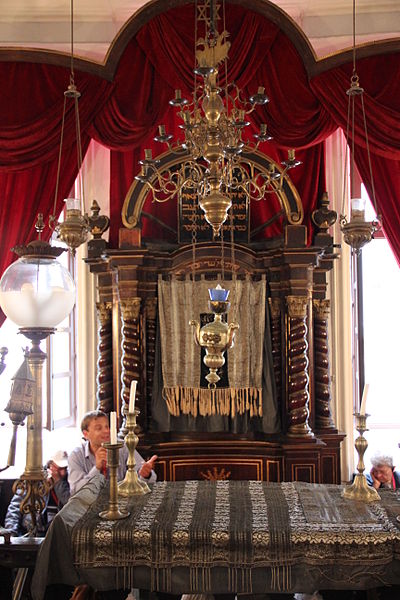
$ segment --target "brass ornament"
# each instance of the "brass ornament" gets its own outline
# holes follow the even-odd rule
[[[99,515],[102,519],[109,520],[120,520],[128,517],[130,513],[124,509],[120,509],[118,503],[117,472],[119,464],[119,450],[123,447],[123,442],[118,442],[112,445],[109,441],[101,444],[107,451],[107,465],[109,469],[109,500],[108,509],[99,513]]]
[[[65,211],[65,217],[63,222],[56,222],[54,216],[50,216],[49,223],[51,227],[57,234],[57,238],[66,244],[71,251],[72,255],[75,255],[77,248],[87,240],[88,235],[90,228],[87,214],[82,214],[80,209],[68,208]]]
[[[319,231],[326,231],[337,222],[337,212],[329,208],[329,200],[327,192],[324,192],[319,202],[319,208],[312,212],[311,217],[312,221]]]
[[[200,474],[205,480],[212,481],[221,481],[228,480],[231,475],[231,471],[226,470],[224,467],[220,468],[214,466],[208,469],[204,472],[200,472]]]
[[[90,209],[91,209],[92,214],[87,218],[89,226],[90,231],[92,235],[95,240],[101,238],[103,233],[108,229],[110,224],[110,220],[108,216],[104,215],[100,215],[100,206],[94,198]]]
[[[209,300],[209,308],[214,314],[214,320],[200,328],[200,323],[195,320],[191,320],[189,324],[194,328],[194,337],[196,344],[204,348],[206,353],[203,360],[204,364],[208,367],[209,373],[205,376],[209,384],[208,388],[215,388],[220,378],[216,371],[225,364],[224,352],[233,346],[235,332],[240,326],[236,323],[232,323],[228,324],[222,320],[222,315],[228,312],[230,303],[226,301],[215,301]]]
[[[139,439],[135,432],[137,416],[140,414],[138,408],[132,413],[130,413],[126,404],[125,403],[124,412],[126,417],[125,428],[127,431],[124,440],[129,452],[127,463],[127,471],[124,480],[118,483],[118,496],[129,497],[132,495],[143,495],[148,493],[151,491],[146,482],[139,479],[137,472],[135,468],[136,463],[135,458],[135,452]]]
[[[151,149],[146,149],[144,159],[140,161],[141,171],[134,179],[151,189],[154,202],[165,202],[171,199],[179,200],[184,189],[190,190],[198,200],[206,220],[211,226],[215,236],[220,235],[222,225],[226,221],[231,202],[231,193],[244,192],[247,200],[261,201],[269,194],[283,190],[288,170],[301,163],[295,159],[295,149],[288,150],[288,158],[276,169],[272,163],[256,171],[253,162],[246,157],[248,151],[257,150],[260,144],[272,139],[265,123],[261,123],[259,132],[254,135],[255,141],[244,139],[243,130],[251,124],[247,119],[258,105],[265,105],[269,100],[262,86],[258,87],[257,92],[245,99],[243,93],[234,82],[228,82],[222,87],[218,87],[218,66],[227,66],[229,45],[227,31],[218,32],[216,28],[214,1],[204,5],[204,13],[209,7],[209,20],[204,19],[206,25],[203,37],[197,39],[198,19],[196,23],[196,64],[194,71],[199,77],[190,101],[182,97],[180,88],[175,90],[175,97],[169,101],[178,111],[185,140],[173,140],[173,136],[166,131],[165,125],[159,125],[159,131],[154,140],[166,145],[169,151],[180,158],[180,170],[168,168],[161,157],[153,158]]]
[[[363,246],[370,242],[373,238],[374,233],[380,229],[379,221],[375,220],[370,222],[360,219],[354,217],[348,222],[345,216],[341,215],[340,219],[341,229],[343,236],[345,242],[352,247],[357,255],[359,255]]]
[[[368,445],[367,441],[364,436],[364,432],[368,430],[366,426],[366,421],[369,415],[368,414],[354,413],[356,421],[356,428],[360,435],[359,435],[355,441],[355,445],[359,458],[357,466],[358,473],[355,476],[353,483],[345,488],[343,492],[343,497],[348,499],[367,503],[381,500],[379,494],[375,488],[368,485],[366,478],[364,474],[365,466],[363,458]]]

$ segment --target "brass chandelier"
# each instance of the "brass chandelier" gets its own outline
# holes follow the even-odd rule
[[[380,227],[380,216],[378,216],[372,167],[364,102],[364,89],[360,86],[359,79],[356,69],[356,44],[355,40],[356,24],[356,1],[353,0],[353,70],[350,83],[350,87],[346,92],[348,96],[348,107],[346,137],[347,144],[346,149],[342,207],[340,218],[340,224],[343,235],[344,241],[359,255],[363,246],[373,239],[373,235]],[[355,183],[356,171],[354,161],[355,139],[355,114],[357,101],[361,110],[370,176],[372,195],[372,203],[378,219],[371,221],[365,221],[365,204],[363,199],[355,197]],[[347,152],[349,144],[350,127],[351,132],[350,173],[350,221],[345,215],[345,203],[347,172]]]
[[[144,159],[140,161],[142,171],[134,178],[150,187],[154,201],[165,202],[173,198],[180,200],[183,191],[197,195],[199,204],[214,232],[217,237],[232,205],[231,194],[238,191],[245,193],[247,200],[262,200],[268,193],[275,193],[282,189],[285,176],[288,170],[301,163],[295,159],[295,150],[289,149],[287,160],[282,163],[283,168],[271,166],[266,172],[257,170],[250,158],[246,157],[246,152],[257,150],[260,144],[272,139],[267,130],[267,126],[264,122],[252,142],[243,138],[244,129],[250,125],[248,117],[258,105],[264,105],[269,101],[263,87],[259,87],[256,93],[246,100],[242,92],[235,83],[226,83],[223,88],[218,85],[219,69],[223,64],[226,82],[228,52],[230,47],[229,34],[225,29],[219,34],[216,28],[217,12],[220,7],[215,0],[210,0],[201,6],[196,6],[196,61],[194,87],[191,102],[182,97],[181,90],[177,89],[170,104],[175,107],[182,122],[179,126],[184,136],[183,140],[173,140],[173,136],[166,132],[165,125],[159,125],[158,134],[154,140],[165,144],[170,152],[181,158],[180,167],[167,169],[160,166],[160,160],[153,158],[151,149],[146,149]],[[198,23],[203,18],[205,25],[205,37],[197,38]],[[223,1],[223,20],[225,25],[225,5]],[[209,18],[205,15],[209,7]]]

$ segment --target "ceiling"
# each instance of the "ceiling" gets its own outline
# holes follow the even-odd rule
[[[1,0],[0,25],[0,47],[29,47],[70,52],[70,0]],[[352,43],[352,0],[277,0],[273,3],[290,15],[307,36],[318,57],[325,56],[335,51],[350,47]],[[93,60],[102,62],[113,39],[129,18],[146,3],[140,0],[74,0],[74,54]],[[400,21],[399,0],[358,0],[356,5],[357,43],[400,37]]]

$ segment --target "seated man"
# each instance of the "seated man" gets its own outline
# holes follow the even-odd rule
[[[47,474],[52,484],[50,491],[46,496],[45,501],[45,508],[37,517],[36,529],[34,533],[37,537],[44,536],[50,523],[54,516],[68,501],[70,494],[69,485],[67,479],[67,474],[68,456],[66,452],[60,450],[55,453],[47,463]],[[31,515],[21,513],[20,507],[23,497],[19,494],[14,494],[10,502],[5,519],[5,528],[10,530],[14,536],[21,536],[33,531]]]
[[[76,493],[83,485],[94,477],[105,475],[106,471],[107,452],[102,443],[110,441],[110,433],[108,416],[102,411],[96,410],[87,413],[83,418],[81,424],[81,428],[83,435],[85,441],[71,452],[68,463],[69,471],[68,479],[72,495]],[[136,469],[139,476],[151,483],[156,481],[156,475],[153,469],[157,456],[153,456],[146,463],[139,453],[135,450]],[[128,450],[126,446],[123,446],[120,451],[120,459],[117,473],[117,477],[119,481],[124,478],[126,471],[126,464],[128,457]]]
[[[389,455],[379,454],[375,454],[371,459],[372,468],[369,477],[367,474],[368,483],[376,489],[382,488],[395,489],[400,488],[400,474],[394,470],[393,457]]]

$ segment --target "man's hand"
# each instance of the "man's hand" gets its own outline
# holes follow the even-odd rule
[[[102,447],[101,447],[95,452],[96,468],[100,471],[102,471],[107,465],[107,452],[106,448]]]
[[[373,483],[374,484],[372,484],[375,489],[379,489],[381,484],[379,480],[375,477],[375,472],[373,467],[370,472],[370,475],[372,479]]]
[[[157,455],[153,455],[148,461],[144,462],[140,470],[139,469],[139,474],[141,477],[146,479],[149,478],[154,467],[154,465],[158,457]]]

